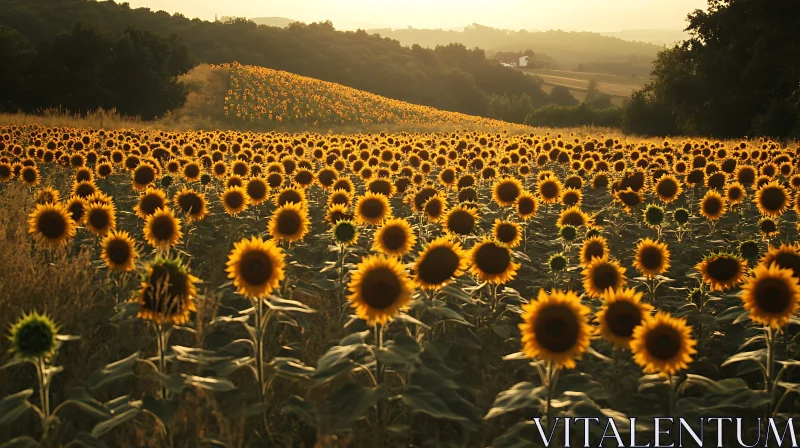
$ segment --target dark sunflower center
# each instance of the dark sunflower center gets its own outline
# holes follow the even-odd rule
[[[51,327],[43,323],[37,322],[29,322],[20,328],[16,339],[18,342],[18,351],[23,355],[40,356],[50,351],[53,347],[53,335]]]
[[[436,195],[437,191],[432,188],[425,188],[415,195],[414,200],[415,205],[417,209],[422,209],[427,201],[432,197]]]
[[[720,214],[723,204],[718,198],[714,197],[710,197],[703,201],[702,207],[706,215],[713,216]]]
[[[151,231],[156,240],[161,241],[168,241],[175,235],[175,223],[171,216],[158,216],[151,222]]]
[[[515,201],[519,195],[520,192],[518,187],[514,183],[510,182],[505,182],[500,184],[497,188],[497,194],[501,201],[509,203]]]
[[[709,176],[708,183],[709,188],[720,189],[724,186],[726,178],[723,173],[715,173]]]
[[[449,184],[453,182],[455,179],[455,175],[453,171],[451,170],[446,170],[442,172],[441,178],[444,182]]]
[[[541,308],[534,323],[534,333],[537,343],[543,348],[554,353],[563,353],[572,349],[578,341],[580,328],[580,324],[574,312],[568,307],[564,305],[551,305]]]
[[[337,241],[342,242],[347,242],[352,241],[356,234],[356,229],[351,223],[345,223],[347,224],[337,225],[335,229],[335,237]]]
[[[709,276],[715,280],[722,281],[727,281],[736,277],[740,271],[740,265],[739,261],[730,257],[718,257],[707,264],[707,271]]]
[[[310,172],[306,171],[301,171],[296,174],[295,179],[298,183],[302,185],[306,185],[310,184],[313,180],[313,178]]]
[[[734,201],[739,200],[742,196],[742,191],[738,188],[731,188],[728,193],[728,196],[730,200]]]
[[[296,204],[299,204],[303,201],[299,193],[293,190],[288,190],[283,192],[279,196],[278,201],[278,205],[281,206],[287,203],[292,202]]]
[[[242,279],[246,282],[251,285],[259,286],[264,284],[270,279],[273,274],[273,265],[267,253],[260,250],[252,250],[242,255],[239,262],[239,267]]]
[[[233,167],[232,172],[233,170],[233,173],[240,176],[244,176],[246,175],[248,170],[248,166],[244,163],[236,163]]]
[[[38,220],[38,229],[42,235],[49,239],[56,239],[62,237],[66,231],[67,227],[67,223],[62,215],[56,211],[47,211],[41,214]]]
[[[101,165],[98,169],[98,174],[103,177],[107,176],[111,174],[111,169],[109,166],[105,165]]]
[[[318,174],[318,178],[320,182],[323,186],[330,186],[334,182],[336,175],[333,171],[329,170],[323,170]]]
[[[392,226],[387,228],[386,228],[382,234],[382,243],[388,250],[395,251],[401,249],[406,244],[407,238],[406,230],[400,226]]]
[[[750,169],[743,169],[738,172],[737,178],[739,182],[745,185],[751,185],[755,180],[755,172]]]
[[[85,209],[82,202],[73,202],[68,209],[70,214],[72,218],[76,223],[80,222],[84,214]]]
[[[774,211],[778,211],[785,207],[787,200],[786,194],[781,188],[765,188],[762,193],[760,200],[760,205],[766,210],[774,212]]]
[[[188,305],[188,294],[189,290],[188,279],[185,274],[172,267],[162,266],[157,265],[153,267],[152,272],[148,280],[148,286],[143,295],[143,307],[159,315],[180,315]]]
[[[663,253],[658,247],[649,246],[651,247],[646,247],[639,253],[640,263],[647,269],[660,269],[663,265],[664,258]]]
[[[361,205],[360,210],[361,215],[369,219],[377,219],[383,216],[385,210],[383,202],[378,199],[374,198],[370,198],[363,201]]]
[[[129,261],[131,254],[130,246],[125,240],[112,240],[106,247],[106,253],[111,262],[117,265],[123,265]]]
[[[153,194],[143,196],[140,201],[140,208],[145,214],[149,215],[154,213],[159,208],[163,208],[165,204],[163,199],[160,196]]]
[[[771,219],[765,219],[760,222],[760,227],[762,232],[768,234],[773,233],[777,231],[777,226],[776,222]]]
[[[680,334],[671,326],[661,325],[648,332],[645,341],[645,346],[648,353],[653,357],[659,360],[665,361],[673,359],[680,352],[682,339]]]
[[[272,173],[267,177],[267,181],[271,188],[277,188],[281,186],[283,182],[283,177],[278,173]]]
[[[467,235],[473,231],[475,224],[474,217],[469,213],[460,209],[459,211],[453,212],[449,217],[447,225],[450,230],[455,233],[461,235]]]
[[[595,257],[602,258],[605,254],[605,250],[603,244],[597,241],[592,241],[585,246],[583,260],[584,263],[588,263]]]
[[[442,212],[442,203],[437,200],[430,200],[426,203],[425,210],[426,214],[432,218],[436,218],[440,216]]]
[[[85,198],[95,193],[95,189],[92,185],[87,183],[84,183],[79,185],[76,189],[75,194],[80,197]]]
[[[384,267],[380,267],[367,272],[362,279],[361,290],[361,294],[364,301],[370,308],[381,310],[391,307],[400,296],[402,289],[401,281],[391,269]]]
[[[511,261],[511,255],[508,249],[499,246],[493,243],[488,243],[481,246],[478,250],[475,256],[477,266],[482,271],[490,275],[498,275],[504,273],[510,265]]]
[[[135,170],[134,175],[134,180],[137,184],[141,185],[145,185],[149,184],[153,181],[155,177],[155,173],[151,166],[143,165]]]
[[[25,181],[29,183],[31,183],[35,182],[37,178],[37,174],[35,170],[33,169],[24,169],[22,172],[22,176]]]
[[[534,212],[535,208],[535,203],[530,197],[526,197],[519,200],[518,205],[518,210],[519,214],[524,215],[528,215]]]
[[[780,268],[785,269],[791,269],[793,272],[793,276],[800,279],[800,255],[793,253],[786,253],[784,252],[777,255],[773,261],[777,263]]]
[[[459,265],[459,257],[450,247],[438,247],[428,251],[417,268],[420,279],[429,284],[438,285],[450,279],[455,273]]]
[[[105,229],[109,226],[110,222],[110,217],[108,213],[105,209],[93,209],[88,216],[88,221],[90,225],[96,229],[101,230]]]
[[[759,308],[768,313],[781,313],[785,312],[792,302],[792,290],[785,280],[778,278],[764,278],[757,283],[754,293],[756,303]]]
[[[606,324],[609,330],[615,335],[624,338],[630,338],[635,327],[640,325],[642,317],[640,309],[633,303],[626,301],[617,301],[608,305],[606,310],[605,317]]]
[[[585,224],[583,214],[576,212],[569,212],[563,216],[562,221],[563,225],[570,225],[576,227],[581,226]]]
[[[610,263],[603,263],[598,265],[592,270],[591,275],[592,282],[598,291],[604,291],[608,288],[616,289],[619,285],[620,281],[620,274],[616,267]]]
[[[501,242],[505,243],[509,243],[513,242],[517,238],[518,234],[516,226],[510,223],[501,223],[497,228],[497,239]]]
[[[627,206],[632,207],[637,205],[642,201],[639,195],[633,192],[624,192],[619,195],[620,200]]]
[[[237,210],[242,207],[244,203],[244,199],[243,195],[238,192],[229,192],[225,197],[225,202],[230,209]]]
[[[477,201],[477,193],[474,189],[470,188],[466,188],[458,192],[458,198],[459,202],[473,202]]]
[[[672,198],[677,194],[678,185],[671,179],[663,179],[657,186],[657,194],[665,198]]]
[[[300,217],[294,210],[285,210],[278,216],[277,225],[277,229],[280,234],[292,236],[298,233],[300,229],[301,221]]]
[[[184,213],[189,214],[199,214],[202,212],[204,204],[202,198],[195,193],[188,193],[179,197],[178,203]]]
[[[190,164],[186,166],[184,170],[184,174],[186,177],[191,179],[196,178],[200,175],[200,169],[198,165],[194,164]]]
[[[573,192],[572,192],[565,194],[562,200],[565,205],[570,206],[577,204],[579,200],[579,198],[577,194]]]
[[[391,184],[384,180],[378,180],[370,183],[369,190],[374,193],[386,195],[388,197],[391,192]]]
[[[5,179],[10,177],[12,173],[12,171],[10,167],[6,165],[0,165],[0,178],[1,178]]]
[[[559,190],[558,185],[554,182],[550,181],[546,181],[541,184],[540,189],[541,194],[544,198],[549,199],[555,198],[558,194]]]

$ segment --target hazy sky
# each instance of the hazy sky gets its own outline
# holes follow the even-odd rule
[[[642,29],[684,29],[686,14],[696,9],[705,9],[707,0],[128,0],[132,7],[147,7],[172,13],[179,12],[185,16],[213,20],[215,15],[223,16],[258,17],[278,16],[306,22],[330,20],[339,28],[370,27],[460,28],[471,23],[510,29],[558,29],[574,31],[612,31]]]

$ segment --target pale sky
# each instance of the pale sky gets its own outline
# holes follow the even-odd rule
[[[283,17],[304,22],[331,20],[337,28],[374,27],[404,28],[410,26],[417,28],[458,28],[474,23],[500,28],[537,30],[560,29],[567,31],[595,31],[599,32],[646,29],[684,29],[686,14],[697,9],[706,9],[707,0],[127,0],[132,7],[147,7],[154,10],[163,10],[171,13],[178,12],[188,17],[213,20],[215,16],[262,17]]]

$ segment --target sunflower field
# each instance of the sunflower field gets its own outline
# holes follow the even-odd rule
[[[234,63],[215,66],[211,68],[227,74],[229,87],[224,96],[224,115],[234,122],[273,124],[298,124],[313,126],[381,124],[396,124],[409,126],[422,125],[440,125],[474,127],[509,128],[523,129],[522,126],[487,118],[446,111],[396,100],[338,84],[298,75],[288,72],[255,66],[250,66]]]
[[[5,237],[0,278],[0,319],[9,337],[0,344],[0,440],[11,446],[86,446],[509,447],[538,446],[537,417],[550,425],[562,417],[614,418],[624,436],[633,416],[637,428],[651,428],[656,416],[727,416],[785,420],[800,410],[797,347],[800,299],[800,246],[796,243],[800,210],[800,146],[769,141],[644,140],[594,135],[482,133],[312,134],[82,129],[18,125],[0,127],[0,230]],[[237,114],[321,120],[296,104],[258,112],[252,98],[262,97],[260,77],[277,75],[232,67],[240,83],[231,104]],[[334,119],[353,112],[320,94]],[[590,427],[588,435],[601,447],[604,427]],[[749,441],[762,429],[752,424],[744,433]]]

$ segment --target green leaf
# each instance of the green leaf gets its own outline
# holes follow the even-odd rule
[[[40,446],[39,442],[31,437],[27,436],[21,436],[8,441],[1,445],[0,444],[0,448],[32,448]]]
[[[413,412],[422,413],[435,418],[457,421],[466,421],[467,419],[453,412],[445,402],[435,394],[425,390],[417,386],[410,386],[400,394],[400,398],[407,407]]]
[[[484,418],[489,419],[522,409],[531,408],[538,408],[546,393],[546,388],[529,382],[523,382],[517,384],[511,388],[498,394],[492,407]]]
[[[92,373],[88,380],[90,389],[94,390],[108,383],[133,375],[133,369],[141,354],[137,351],[126,358],[107,365],[101,369]]]
[[[107,433],[116,427],[137,417],[142,411],[138,408],[131,408],[109,419],[99,423],[93,427],[91,434],[94,437],[99,437]]]
[[[180,397],[177,396],[173,399],[168,401],[148,396],[142,399],[141,409],[146,410],[157,416],[166,427],[178,411]]]
[[[67,400],[64,401],[60,406],[64,407],[68,404],[74,405],[86,412],[98,418],[104,419],[111,416],[110,410],[102,403],[90,396],[88,392],[82,387],[78,387],[71,390]]]
[[[301,361],[295,358],[283,357],[276,357],[268,364],[274,368],[276,372],[279,376],[291,379],[308,379],[314,372],[316,370],[312,367],[307,366]]]
[[[385,346],[380,350],[376,351],[376,356],[380,362],[393,367],[410,366],[415,364],[419,358],[421,349],[415,340],[404,333],[400,333],[394,340],[387,341]]]
[[[64,448],[68,448],[72,447],[75,448],[79,447],[92,448],[107,448],[107,445],[100,440],[94,437],[89,434],[81,432],[77,434],[76,438],[67,444]]]
[[[323,407],[323,414],[326,420],[330,422],[333,430],[340,430],[347,429],[355,422],[364,417],[371,408],[375,406],[384,393],[382,388],[363,387],[349,383],[330,396]]]
[[[32,406],[28,400],[34,392],[31,388],[8,396],[0,400],[0,425],[8,424],[13,422],[28,410]]]
[[[736,363],[747,361],[752,361],[758,363],[762,365],[766,362],[766,349],[760,349],[758,350],[738,353],[732,356],[722,363],[722,367]]]
[[[285,312],[289,313],[293,312],[297,312],[306,314],[315,313],[316,311],[308,306],[298,301],[284,299],[273,295],[268,298],[265,302],[266,305],[273,310]]]

